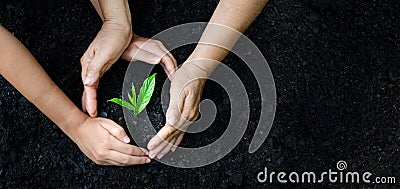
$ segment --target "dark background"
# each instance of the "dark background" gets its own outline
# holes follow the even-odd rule
[[[259,113],[259,93],[252,74],[237,57],[230,54],[224,62],[237,72],[246,86],[250,96],[252,110],[248,128],[243,139],[233,151],[218,162],[197,169],[184,169],[169,167],[154,161],[150,165],[126,167],[109,167],[97,166],[82,154],[77,146],[5,80],[0,77],[0,188],[120,188],[189,187],[193,188],[264,187],[268,186],[277,187],[315,188],[342,187],[398,188],[400,185],[381,185],[321,184],[313,185],[299,184],[295,185],[257,184],[256,174],[266,167],[272,171],[308,171],[323,172],[329,169],[336,170],[336,161],[343,160],[348,163],[347,171],[371,172],[375,176],[396,176],[399,183],[400,161],[399,149],[400,139],[400,85],[400,1],[358,1],[308,0],[299,2],[294,0],[272,0],[245,34],[258,46],[268,61],[275,79],[278,105],[274,124],[267,140],[255,154],[248,154],[248,147],[256,127]],[[1,0],[0,5],[0,23],[22,41],[63,91],[79,106],[83,87],[80,78],[80,58],[101,26],[101,20],[88,0],[63,1],[59,0],[17,1]],[[174,25],[197,21],[208,21],[218,2],[213,0],[198,1],[194,0],[137,0],[130,3],[133,16],[133,31],[147,38]],[[110,118],[125,127],[122,109],[105,101],[110,98],[120,96],[124,73],[129,62],[121,61],[117,62],[102,79],[99,91],[99,110],[102,116]],[[218,106],[218,117],[211,128],[200,134],[186,135],[182,146],[197,146],[207,144],[217,139],[224,130],[225,120],[229,118],[229,101],[221,87],[213,83],[208,83],[203,97],[213,99]],[[159,128],[165,122],[160,103],[159,87],[147,110],[155,127]],[[193,45],[174,50],[173,54],[181,64],[193,49]],[[161,68],[156,70],[163,79]]]

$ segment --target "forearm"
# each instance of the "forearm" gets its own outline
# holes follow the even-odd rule
[[[132,24],[130,11],[129,7],[128,0],[111,0],[113,1],[107,0],[91,0],[91,2],[94,7],[101,18],[104,22],[109,22],[109,21],[113,22],[118,23],[124,26],[126,30],[131,30],[131,26]]]
[[[221,0],[213,14],[208,25],[203,33],[199,43],[189,58],[189,60],[201,59],[203,58],[221,61],[225,58],[240,36],[250,25],[262,10],[268,1],[269,0]],[[214,64],[208,64],[204,67],[210,72],[217,66]]]
[[[87,116],[76,107],[62,91],[58,88],[25,47],[13,36],[6,30],[0,26],[0,74],[7,80],[23,95],[56,124],[69,136],[73,139],[72,137],[74,130],[86,120]]]

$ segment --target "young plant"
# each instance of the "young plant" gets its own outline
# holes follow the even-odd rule
[[[155,85],[155,77],[156,73],[154,73],[154,74],[147,78],[143,83],[140,89],[139,95],[138,95],[136,99],[136,93],[135,88],[133,82],[132,85],[132,93],[131,95],[128,91],[128,97],[130,102],[127,102],[119,98],[114,98],[107,101],[109,102],[113,102],[134,112],[135,117],[137,117],[139,113],[141,113],[145,108],[149,102],[151,98],[154,91]]]

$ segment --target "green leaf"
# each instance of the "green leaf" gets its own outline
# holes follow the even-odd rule
[[[129,103],[119,98],[115,98],[108,100],[108,102],[112,102],[117,104],[128,109],[132,111],[133,110],[135,109],[132,104]]]
[[[135,88],[133,82],[132,85],[132,95],[130,95],[129,91],[128,93],[128,97],[130,101],[134,108],[135,106],[136,108],[136,93]]]
[[[154,74],[146,79],[143,83],[140,89],[135,110],[135,114],[137,115],[143,111],[149,102],[154,91],[155,85],[155,77],[156,73],[154,73]]]

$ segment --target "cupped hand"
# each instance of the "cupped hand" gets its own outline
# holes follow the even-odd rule
[[[170,95],[170,101],[166,116],[166,125],[148,142],[149,155],[152,159],[156,157],[160,159],[170,151],[175,151],[176,148],[182,140],[185,132],[189,125],[195,120],[196,120],[199,114],[199,106],[203,89],[208,73],[198,65],[192,62],[185,62],[181,68],[176,71],[171,82]]]
[[[170,52],[166,48],[160,41],[146,38],[133,34],[132,40],[121,56],[124,60],[131,61],[139,60],[151,64],[159,64],[163,67],[165,72],[170,78],[175,71],[177,67],[177,62]],[[82,106],[83,110],[88,112],[90,116],[95,117],[97,114],[97,97],[96,92],[99,80],[99,79],[111,66],[116,60],[113,60],[103,65],[105,69],[96,68],[98,69],[87,68],[95,75],[97,79],[94,85],[85,85],[84,92],[82,98]],[[114,50],[117,48],[113,48]]]
[[[113,65],[122,54],[128,46],[131,40],[132,36],[131,26],[130,25],[114,23],[113,21],[105,21],[101,29],[82,57],[81,62],[82,70],[81,75],[84,86],[84,92],[82,98],[82,109],[86,112],[88,112],[91,117],[97,117],[97,96],[96,92],[99,82],[100,77]]]
[[[170,52],[167,49],[160,41],[146,38],[133,34],[132,40],[128,47],[122,55],[122,58],[127,61],[134,61],[139,60],[151,64],[159,64],[163,67],[166,74],[167,74],[170,78],[175,71],[177,67],[177,62]]]
[[[101,165],[105,165],[126,166],[140,164],[150,163],[147,150],[129,144],[130,140],[122,127],[110,120],[102,118],[87,118],[86,120],[75,132],[74,142],[78,145],[82,152],[95,163]]]

